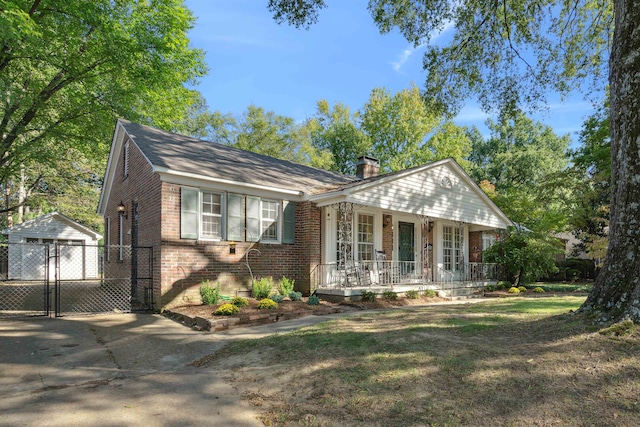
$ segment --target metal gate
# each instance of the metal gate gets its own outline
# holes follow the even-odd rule
[[[153,252],[151,247],[113,246],[100,246],[73,244],[10,244],[0,245],[0,317],[17,316],[62,316],[74,314],[128,312],[138,309],[149,309],[153,307]]]

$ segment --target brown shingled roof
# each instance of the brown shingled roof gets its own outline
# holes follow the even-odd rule
[[[166,168],[172,171],[195,174],[202,176],[229,180],[241,183],[270,186],[312,194],[333,190],[345,185],[360,181],[357,177],[349,176],[259,154],[242,150],[226,145],[168,132],[120,119],[121,123],[128,134],[154,167]]]

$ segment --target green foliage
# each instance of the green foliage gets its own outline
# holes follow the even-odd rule
[[[288,277],[283,276],[279,284],[278,290],[281,296],[289,296],[290,293],[294,291],[294,286],[295,280],[291,279],[286,278]]]
[[[498,289],[496,285],[486,285],[484,288],[484,290],[488,292],[492,292]]]
[[[284,300],[284,298],[282,295],[278,294],[273,294],[268,298],[274,301],[279,304],[280,302],[281,304]]]
[[[313,306],[318,305],[320,304],[320,300],[318,296],[316,295],[312,295],[308,298],[307,303],[308,305],[312,305]]]
[[[537,293],[543,293],[546,291],[543,288],[539,287],[535,287],[532,291],[532,292]]]
[[[214,313],[216,315],[233,315],[239,313],[240,309],[239,307],[231,303],[225,303],[218,307]]]
[[[375,292],[369,291],[362,291],[361,294],[361,300],[367,302],[373,302],[376,300],[376,296]]]
[[[563,251],[561,243],[555,238],[539,233],[521,231],[511,228],[502,239],[495,242],[483,255],[483,259],[487,262],[494,262],[500,265],[508,275],[514,286],[518,286],[522,283],[530,283],[539,278],[558,271],[555,261],[555,255]]]
[[[518,291],[519,289],[520,293],[525,293],[527,292],[527,288],[524,286],[518,286]]]
[[[434,290],[430,289],[426,289],[425,291],[424,289],[424,296],[428,298],[434,298],[438,296],[438,293]]]
[[[249,305],[249,303],[247,299],[242,297],[235,297],[231,300],[231,304],[232,304],[238,307],[245,307]]]
[[[269,298],[265,298],[260,300],[258,305],[257,308],[260,309],[275,309],[278,307],[278,303]]]
[[[289,298],[293,301],[301,301],[302,299],[302,294],[301,292],[293,291],[289,293]]]
[[[383,299],[393,301],[397,300],[398,296],[396,292],[389,290],[387,290],[383,292],[382,297]]]
[[[406,290],[405,296],[409,299],[418,299],[419,297],[419,292],[415,290],[408,290],[407,292]]]
[[[511,287],[511,283],[507,281],[500,281],[494,286],[496,286],[496,290],[502,290],[507,289]]]
[[[268,298],[272,291],[273,287],[273,281],[272,277],[263,277],[265,278],[255,279],[252,288],[252,296],[257,299],[261,299]]]
[[[521,292],[518,287],[510,287],[507,292],[513,294],[519,294]]]
[[[208,305],[212,305],[217,304],[221,297],[218,286],[220,285],[216,283],[216,286],[212,285],[210,281],[206,281],[201,283],[200,290],[200,294],[202,303]]]
[[[89,2],[63,2],[54,6],[46,2],[3,1],[0,29],[0,86],[3,96],[0,118],[2,125],[0,136],[1,157],[0,182],[20,182],[23,169],[27,200],[36,194],[38,207],[45,206],[45,211],[58,210],[88,219],[95,206],[89,202],[73,204],[75,187],[79,185],[83,192],[94,192],[90,200],[95,200],[106,162],[116,118],[121,117],[171,130],[186,117],[188,107],[198,99],[198,93],[184,86],[206,73],[203,52],[190,46],[187,34],[195,19],[182,3],[171,0],[159,0],[153,3],[126,0],[114,2],[97,0]],[[9,200],[13,208],[22,201],[16,197]],[[77,205],[88,207],[86,211],[78,212]],[[69,198],[61,197],[62,192],[69,193]]]

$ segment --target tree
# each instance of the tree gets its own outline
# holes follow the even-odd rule
[[[198,93],[183,86],[205,72],[202,52],[189,47],[187,33],[193,22],[193,17],[180,0],[160,0],[145,2],[131,0],[113,1],[107,0],[58,2],[43,0],[1,0],[0,5],[0,103],[0,180],[5,188],[13,186],[35,189],[43,182],[52,182],[60,166],[100,160],[105,164],[116,117],[121,117],[167,129],[184,118],[188,106],[197,100]],[[10,197],[2,208],[12,210],[29,200]],[[25,169],[27,182],[21,182],[21,172]]]
[[[563,250],[562,245],[558,239],[554,239],[545,234],[511,228],[502,238],[498,240],[487,250],[482,254],[485,261],[497,263],[507,275],[509,281],[517,286],[523,283],[530,283],[550,274],[558,271],[555,261],[555,255]]]
[[[637,181],[640,174],[640,109],[636,108],[640,95],[640,80],[636,77],[640,64],[640,2],[636,0],[605,1],[585,0],[569,1],[525,0],[485,1],[481,0],[413,2],[402,0],[370,0],[369,7],[372,17],[383,33],[397,28],[413,45],[425,45],[426,94],[446,108],[455,110],[469,95],[476,94],[487,111],[498,104],[514,110],[521,104],[535,105],[546,100],[545,92],[552,89],[564,94],[577,87],[603,88],[602,79],[608,75],[610,94],[610,124],[612,168],[609,243],[606,260],[590,294],[581,309],[602,319],[618,320],[627,317],[640,323],[640,217],[640,186]],[[317,11],[326,5],[322,0],[270,0],[269,7],[277,19],[301,26],[312,24],[317,18]],[[434,30],[441,30],[453,21],[454,33],[449,43],[441,47],[428,44]]]
[[[419,89],[415,86],[393,94],[383,88],[375,88],[371,93],[368,101],[363,108],[361,114],[361,130],[370,140],[373,156],[380,160],[381,170],[386,172],[402,170],[412,166],[430,161],[434,156],[426,144],[427,135],[433,131],[440,121],[440,116],[430,109],[423,101]]]
[[[363,155],[370,154],[371,142],[359,127],[359,113],[351,113],[349,107],[339,103],[332,107],[325,99],[317,102],[317,112],[310,120],[308,124],[311,129],[311,136],[313,144],[317,149],[331,153],[332,159],[329,169],[345,174],[354,174],[356,159]]]
[[[609,154],[611,150],[609,134],[609,106],[606,102],[598,111],[586,120],[580,133],[581,147],[572,153],[572,161],[573,165],[568,172],[567,180],[572,179],[574,183],[572,213],[569,218],[573,234],[581,241],[579,249],[584,250],[591,258],[595,259],[598,268],[607,251],[611,187],[611,159]]]

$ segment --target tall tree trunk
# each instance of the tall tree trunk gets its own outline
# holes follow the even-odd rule
[[[591,293],[581,308],[582,311],[594,313],[602,320],[618,320],[628,318],[640,324],[640,79],[638,75],[640,68],[640,0],[616,0],[614,5],[615,25],[613,43],[610,59],[610,119],[612,170],[611,212],[609,230],[609,244],[606,259]]]

